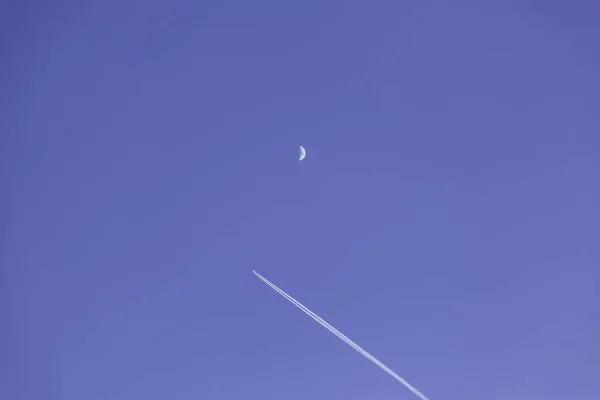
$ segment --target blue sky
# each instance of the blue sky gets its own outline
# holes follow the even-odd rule
[[[599,264],[600,32],[595,2],[357,1],[252,2],[132,1],[96,2],[8,2],[0,7],[0,163],[2,226],[0,232],[1,398],[78,400],[173,399],[411,399],[415,396],[252,276],[253,268],[303,303],[401,375],[431,399],[542,399],[595,398],[600,394],[600,277]],[[307,159],[296,162],[298,144],[307,147]]]

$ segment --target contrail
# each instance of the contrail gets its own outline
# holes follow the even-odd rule
[[[422,400],[428,400],[428,398],[388,367],[355,343],[331,325],[279,288],[255,271],[251,271],[260,279],[288,300],[295,305],[320,324],[366,358],[370,360],[402,384],[416,395]]]

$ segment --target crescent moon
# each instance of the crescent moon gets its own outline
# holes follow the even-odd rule
[[[299,152],[298,161],[302,161],[306,156],[306,151],[304,147],[302,146],[298,146],[299,150]]]

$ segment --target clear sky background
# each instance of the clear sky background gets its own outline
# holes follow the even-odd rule
[[[417,399],[412,393],[330,334],[251,274],[253,268],[292,295],[388,365],[433,400],[557,400],[600,397],[600,211],[600,8],[595,1],[122,1],[3,2],[0,8],[0,208],[0,398],[13,400],[306,399]],[[307,159],[297,163],[297,144],[307,147]]]

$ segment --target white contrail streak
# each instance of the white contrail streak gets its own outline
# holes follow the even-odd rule
[[[428,398],[388,367],[355,343],[331,325],[279,288],[255,271],[251,271],[260,279],[288,300],[299,308],[316,321],[366,358],[370,360],[402,384],[416,395],[422,400],[428,400]]]

